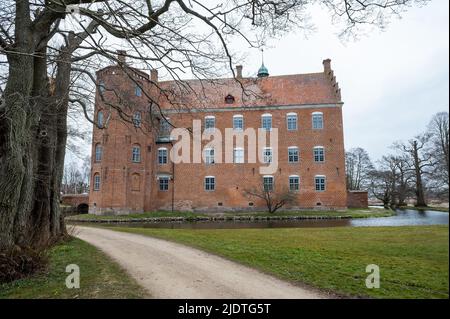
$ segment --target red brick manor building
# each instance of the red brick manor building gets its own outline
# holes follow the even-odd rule
[[[149,74],[133,68],[116,65],[109,66],[97,72],[98,87],[95,106],[95,122],[92,141],[92,166],[89,202],[89,212],[96,214],[118,214],[156,210],[203,211],[262,209],[265,204],[262,200],[249,197],[245,190],[262,186],[275,191],[288,190],[295,194],[296,201],[285,209],[305,209],[316,208],[343,209],[347,207],[347,200],[341,93],[328,59],[323,61],[323,72],[278,76],[270,76],[263,64],[256,77],[242,77],[242,66],[236,67],[236,79],[232,78],[205,82],[190,80],[186,82],[190,89],[191,94],[183,94],[183,88],[176,81],[159,81],[157,70],[151,70]],[[276,169],[271,174],[260,174],[261,163],[248,161],[250,151],[256,148],[253,141],[246,137],[244,147],[233,147],[232,162],[228,161],[216,149],[207,147],[207,141],[201,142],[202,159],[200,163],[187,162],[175,163],[170,160],[170,152],[176,141],[169,137],[171,128],[193,128],[193,120],[201,121],[202,129],[237,132],[242,132],[249,128],[269,130],[278,128],[278,161]],[[270,146],[255,150],[262,155],[263,162],[270,162],[274,153]],[[149,117],[149,104],[156,105],[163,115]],[[122,104],[123,114],[112,106],[118,101]],[[121,65],[126,65],[122,56]],[[125,114],[131,119],[126,121]]]

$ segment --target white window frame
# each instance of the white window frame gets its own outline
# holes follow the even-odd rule
[[[314,178],[314,187],[315,191],[319,192],[323,192],[326,191],[326,187],[327,182],[326,177],[325,175],[316,175]],[[323,183],[319,182],[319,184],[318,183],[318,179],[323,179]],[[322,184],[323,185],[323,189],[322,190],[322,186],[321,188]],[[319,189],[318,188],[319,185]]]
[[[289,190],[292,191],[299,191],[300,189],[300,179],[299,175],[290,175],[288,179],[289,185]],[[297,179],[297,182],[295,183],[291,183],[291,179]],[[293,189],[292,187],[293,185],[297,185],[297,187]]]
[[[138,85],[136,83],[135,88],[135,96],[140,97],[142,96],[142,88]]]
[[[159,149],[158,147],[158,164],[160,165],[164,165],[168,163],[168,149],[164,147],[160,147]]]
[[[273,121],[272,118],[272,114],[268,113],[266,113],[261,115],[261,127],[263,130],[270,131],[272,130]],[[266,127],[265,125],[265,121],[266,119],[270,119],[270,127]]]
[[[238,131],[243,131],[244,129],[244,119],[243,115],[237,114],[239,115],[233,115],[233,130]],[[238,127],[234,124],[236,124],[235,120],[240,120],[241,126],[242,127]]]
[[[94,191],[99,191],[100,189],[101,178],[99,173],[95,173],[97,174],[94,174]]]
[[[215,176],[205,176],[204,179],[204,190],[207,191],[215,191]],[[212,180],[212,184],[211,182]]]
[[[233,153],[233,163],[245,163],[245,155],[244,148],[243,148],[237,147],[239,148],[234,148]]]
[[[312,129],[323,129],[324,127],[324,119],[323,112],[313,112],[311,117],[312,121]],[[317,116],[320,116],[320,122],[317,121]],[[316,124],[320,123],[320,125],[316,125]]]
[[[135,163],[140,163],[141,161],[141,147],[138,145],[133,145],[132,148],[132,162]]]
[[[159,180],[158,185],[159,183],[159,191],[167,191],[169,190],[169,186],[170,178],[166,176],[164,176],[157,179]],[[168,188],[162,188],[162,187],[164,185]],[[161,182],[164,181],[164,183]]]
[[[95,162],[101,162],[102,160],[103,148],[101,144],[99,143],[98,142],[95,146]]]
[[[214,148],[208,147],[203,150],[204,154],[204,160],[205,164],[210,165],[215,164],[215,152]]]
[[[140,111],[136,111],[135,113],[134,111],[133,118],[133,124],[135,127],[139,127],[141,126],[142,116],[141,112]]]
[[[298,163],[300,159],[299,152],[299,148],[296,146],[291,146],[289,147],[288,148],[288,162],[291,163]],[[292,155],[289,153],[293,150],[297,151],[295,152],[297,153]],[[293,160],[291,162],[291,156],[295,159],[296,156],[296,160]]]
[[[205,116],[204,121],[205,132],[206,131],[214,131],[216,127],[216,120],[215,116]],[[208,127],[209,124],[206,123],[210,123],[211,119],[213,124],[213,126],[212,127]]]
[[[313,149],[313,154],[314,162],[317,163],[321,163],[325,162],[325,148],[322,146],[315,146]],[[319,151],[321,151],[321,153],[315,153]]]
[[[263,163],[268,163],[266,164],[272,163],[273,159],[273,151],[272,147],[264,147],[263,150]],[[268,152],[269,151],[271,152]]]
[[[274,189],[274,177],[271,175],[264,175],[263,178],[263,190],[266,191],[273,191]],[[270,180],[271,182],[268,184],[266,184],[266,180]],[[270,188],[267,188],[266,185],[270,185]]]
[[[104,115],[103,111],[98,111],[97,116],[97,125],[99,128],[103,128],[104,122]]]
[[[288,131],[294,131],[298,129],[298,118],[297,113],[291,112],[286,114],[286,127]],[[294,119],[295,121],[295,126],[294,128],[290,128],[289,126],[290,122],[290,119]]]

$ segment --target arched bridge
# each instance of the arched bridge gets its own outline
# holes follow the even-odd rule
[[[87,214],[89,209],[89,195],[87,194],[65,194],[61,196],[61,204],[73,207],[77,214]]]

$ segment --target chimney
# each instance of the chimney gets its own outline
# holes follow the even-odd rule
[[[158,70],[156,69],[152,69],[150,70],[151,80],[153,82],[157,82],[158,80]]]
[[[126,62],[126,51],[122,50],[117,50],[117,57],[119,64],[125,64]]]
[[[328,75],[331,70],[331,59],[325,59],[324,61],[323,59],[324,73]]]
[[[241,79],[242,79],[242,72],[243,66],[241,65],[237,65],[236,68],[236,78]]]

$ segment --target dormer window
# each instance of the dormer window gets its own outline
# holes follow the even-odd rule
[[[233,104],[235,101],[234,95],[233,97],[231,94],[228,94],[225,98],[225,103],[228,104]]]

